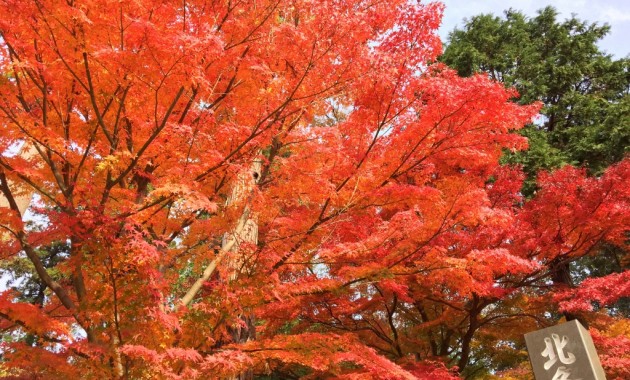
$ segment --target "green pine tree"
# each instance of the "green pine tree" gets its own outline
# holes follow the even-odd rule
[[[450,34],[447,46],[441,60],[465,77],[481,71],[510,87],[515,87],[520,93],[519,103],[526,104],[536,101],[542,102],[541,121],[521,131],[529,139],[530,147],[528,151],[505,155],[505,162],[522,164],[529,178],[524,190],[529,196],[535,189],[535,176],[541,169],[548,170],[567,164],[586,167],[591,174],[597,175],[610,165],[622,159],[630,150],[630,58],[615,59],[601,50],[596,44],[610,31],[609,26],[579,20],[574,16],[564,21],[558,21],[558,12],[551,6],[538,11],[537,17],[529,18],[522,13],[511,9],[501,18],[488,14],[475,16],[466,21],[463,29],[456,29]]]

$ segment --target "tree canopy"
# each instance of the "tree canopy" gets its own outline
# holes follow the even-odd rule
[[[536,195],[526,200],[520,192],[525,176],[520,166],[499,165],[503,152],[525,150],[528,140],[515,132],[536,117],[542,105],[512,102],[518,92],[479,73],[465,77],[437,62],[442,46],[436,34],[443,6],[405,1],[272,0],[242,1],[113,1],[1,0],[0,23],[0,252],[7,289],[0,294],[0,327],[3,333],[0,368],[3,375],[21,377],[102,379],[311,378],[451,379],[468,376],[517,375],[527,372],[522,333],[556,323],[563,310],[582,314],[589,322],[609,376],[628,376],[628,320],[607,311],[629,292],[628,271],[583,281],[576,294],[553,284],[554,267],[590,254],[603,243],[625,248],[630,217],[630,160],[622,160],[595,177],[570,166],[539,176]],[[19,202],[35,194],[26,218]]]
[[[629,118],[630,84],[629,58],[615,59],[599,49],[596,43],[609,32],[609,26],[586,22],[573,17],[559,22],[557,10],[547,6],[532,18],[512,9],[505,11],[503,18],[490,15],[479,15],[467,20],[463,28],[454,30],[450,35],[448,46],[440,59],[457,70],[460,75],[468,76],[477,73],[484,73],[494,80],[518,89],[522,97],[513,99],[524,105],[538,100],[544,104],[539,119],[519,132],[528,138],[529,148],[524,152],[506,152],[502,162],[522,164],[528,176],[523,189],[525,194],[530,196],[537,190],[536,177],[546,170],[551,170],[569,164],[586,168],[590,175],[599,175],[611,165],[623,159],[630,147],[630,122]],[[591,278],[622,272],[628,268],[627,248],[604,243],[593,249],[593,253],[558,265],[552,278],[555,283],[571,287]],[[612,313],[629,316],[628,299],[624,298],[608,310]],[[570,318],[577,317],[565,310],[565,315]]]
[[[523,163],[529,175],[533,175],[541,169],[552,169],[568,164],[586,167],[594,174],[601,174],[606,167],[621,160],[630,148],[630,61],[626,58],[615,59],[601,50],[596,43],[609,32],[609,26],[579,20],[575,16],[559,22],[557,10],[547,6],[531,19],[518,11],[509,9],[502,18],[487,14],[475,16],[468,20],[462,29],[451,32],[448,45],[441,60],[457,70],[460,75],[468,76],[477,72],[485,72],[492,78],[518,90],[521,95],[519,102],[523,104],[539,101],[543,102],[542,120],[522,131],[530,139],[530,149],[511,158],[510,162]]]

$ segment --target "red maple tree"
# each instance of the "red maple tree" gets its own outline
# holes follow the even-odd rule
[[[279,378],[455,378],[483,356],[500,357],[506,341],[522,342],[522,334],[554,320],[549,311],[587,312],[595,300],[601,309],[628,295],[627,272],[585,282],[576,295],[568,297],[565,288],[546,287],[554,266],[588,254],[602,242],[623,246],[627,239],[630,162],[622,162],[597,179],[571,168],[542,176],[537,197],[524,201],[519,192],[523,176],[519,168],[499,166],[502,150],[526,149],[525,138],[512,133],[535,117],[539,105],[519,106],[511,101],[517,94],[482,76],[463,78],[434,61],[442,49],[436,33],[443,6],[437,3],[418,4],[404,0],[373,1],[301,0],[214,1],[4,0],[0,5],[0,28],[0,176],[3,273],[19,280],[0,296],[0,324],[4,332],[1,369],[4,374],[49,378],[222,378],[272,376]],[[629,331],[624,320],[595,310],[591,314],[603,350]],[[37,193],[26,223],[18,199]],[[502,360],[515,366],[525,359],[513,350]],[[617,355],[609,370],[624,371]],[[605,289],[612,283],[621,284],[613,293]]]

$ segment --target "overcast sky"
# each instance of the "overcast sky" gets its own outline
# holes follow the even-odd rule
[[[601,23],[608,23],[611,27],[611,32],[599,43],[602,49],[618,58],[630,56],[630,0],[548,0],[544,1],[526,0],[440,0],[446,5],[442,26],[439,31],[441,37],[445,42],[449,32],[457,26],[462,27],[464,18],[468,18],[481,13],[492,13],[502,17],[504,10],[511,8],[522,11],[529,16],[535,16],[537,10],[549,5],[554,6],[560,13],[559,19],[563,20],[570,17],[574,12],[579,19]]]

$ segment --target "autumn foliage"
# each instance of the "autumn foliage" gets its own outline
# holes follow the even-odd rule
[[[7,204],[0,210],[1,248],[5,277],[19,264],[37,291],[27,293],[16,280],[0,297],[0,325],[4,333],[1,367],[5,374],[47,378],[203,379],[254,376],[273,378],[449,379],[480,363],[502,371],[526,361],[522,333],[555,323],[564,309],[583,314],[590,321],[613,374],[623,375],[628,351],[614,355],[615,341],[629,342],[628,321],[605,309],[629,294],[627,272],[585,281],[575,294],[548,284],[555,265],[596,252],[603,243],[624,247],[628,240],[630,160],[623,161],[596,178],[571,167],[541,175],[537,195],[528,201],[519,194],[524,177],[520,168],[498,165],[503,150],[525,150],[528,141],[513,132],[531,121],[540,106],[521,106],[511,101],[517,94],[481,75],[465,78],[435,61],[442,48],[436,33],[443,5],[402,0],[114,1],[2,0],[0,8],[0,45],[0,188]],[[236,236],[244,215],[258,224],[258,243],[238,242],[233,250],[221,249],[226,237]],[[227,201],[256,163],[262,167],[238,201]],[[35,192],[28,218],[21,215],[14,199]],[[198,291],[189,291],[205,270],[210,275]]]

